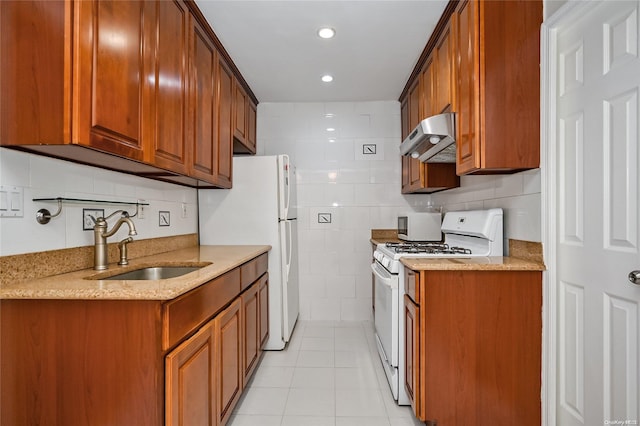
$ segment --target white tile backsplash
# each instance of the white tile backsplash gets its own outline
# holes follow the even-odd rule
[[[262,103],[258,106],[258,148],[263,155],[287,153],[297,167],[301,304],[300,318],[315,320],[366,320],[371,318],[370,228],[395,228],[397,211],[409,210],[429,196],[424,194],[411,199],[400,196],[400,159],[398,151],[400,140],[400,110],[398,101],[379,102],[305,103],[282,104]],[[332,213],[331,224],[318,223],[318,213]],[[376,144],[376,154],[362,154],[363,144]],[[333,127],[335,132],[327,132],[327,127]]]
[[[462,187],[432,195],[432,201],[437,206],[443,206],[443,211],[485,209],[499,207],[504,209],[504,227],[505,253],[508,253],[508,239],[516,239],[537,242],[541,241],[541,199],[540,170],[536,169],[509,175],[471,176],[462,176],[461,181]]]
[[[144,218],[133,218],[138,234],[134,239],[144,239],[193,233],[197,233],[197,195],[195,189],[134,176],[32,154],[0,148],[0,184],[24,187],[24,218],[0,218],[0,256],[91,245],[93,244],[93,233],[82,229],[82,208],[102,208],[107,215],[120,208],[112,205],[80,204],[64,204],[61,215],[54,218],[46,225],[39,225],[34,218],[38,209],[45,208],[54,213],[57,208],[57,203],[32,202],[33,198],[49,198],[62,197],[116,201],[131,201],[144,200],[150,205],[145,207]],[[158,223],[159,210],[171,211],[171,227],[160,227]],[[116,241],[126,237],[127,231],[125,226],[108,241]],[[187,206],[187,218],[181,218],[182,202]],[[136,207],[126,207],[132,215]]]
[[[395,228],[398,213],[413,210],[424,210],[430,200],[448,210],[463,210],[501,207],[505,209],[505,239],[514,238],[540,242],[540,171],[536,170],[510,175],[478,176],[462,176],[460,188],[434,194],[401,195],[401,164],[399,150],[401,127],[399,102],[390,101],[374,102],[302,103],[261,103],[258,107],[258,151],[265,155],[288,153],[298,172],[298,210],[300,238],[299,246],[301,293],[301,318],[315,320],[366,320],[371,318],[370,230]],[[332,224],[322,224],[317,221],[317,213],[332,213]],[[376,155],[362,155],[362,144],[376,144]],[[335,131],[327,132],[327,127],[333,127]]]

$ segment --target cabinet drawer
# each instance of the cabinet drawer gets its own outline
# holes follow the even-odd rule
[[[405,269],[405,278],[404,283],[405,293],[412,299],[414,303],[418,303],[419,305],[420,299],[420,288],[417,282],[417,277],[414,271],[409,269]]]
[[[247,288],[254,282],[263,274],[267,272],[268,266],[268,257],[267,253],[265,253],[242,265],[240,270],[241,288],[242,292]]]
[[[169,349],[194,330],[203,324],[233,300],[240,292],[240,269],[237,268],[208,282],[185,294],[163,305],[163,321],[162,340],[163,350]]]

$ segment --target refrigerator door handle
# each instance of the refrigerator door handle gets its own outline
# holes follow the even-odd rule
[[[288,155],[284,155],[285,171],[285,183],[287,191],[286,202],[283,218],[288,219],[288,213],[290,205],[290,190],[291,186],[290,175],[290,164]]]
[[[289,272],[291,268],[292,249],[292,225],[291,221],[286,221],[286,224],[288,228],[288,240],[287,251],[288,249],[287,258],[287,276],[289,276]]]

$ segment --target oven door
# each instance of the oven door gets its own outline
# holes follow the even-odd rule
[[[398,326],[399,317],[398,308],[398,299],[399,295],[398,288],[399,282],[397,274],[392,274],[388,271],[378,262],[374,262],[371,266],[374,275],[375,283],[375,307],[374,322],[376,335],[385,354],[381,354],[391,366],[398,367],[398,343],[399,345]]]

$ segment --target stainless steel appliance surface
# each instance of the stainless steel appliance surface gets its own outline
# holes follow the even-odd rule
[[[371,265],[375,282],[374,287],[374,300],[375,312],[374,317],[376,340],[379,355],[393,395],[399,405],[409,405],[409,400],[404,385],[404,323],[403,319],[404,279],[404,267],[399,260],[404,257],[421,258],[437,257],[456,258],[503,256],[503,212],[501,208],[487,210],[463,211],[447,212],[440,228],[445,237],[443,243],[427,242],[380,243],[374,252],[375,262]]]
[[[438,163],[456,163],[455,126],[455,113],[450,112],[429,117],[422,120],[416,127],[402,142],[400,146],[401,154],[414,158],[418,158],[421,162]]]

